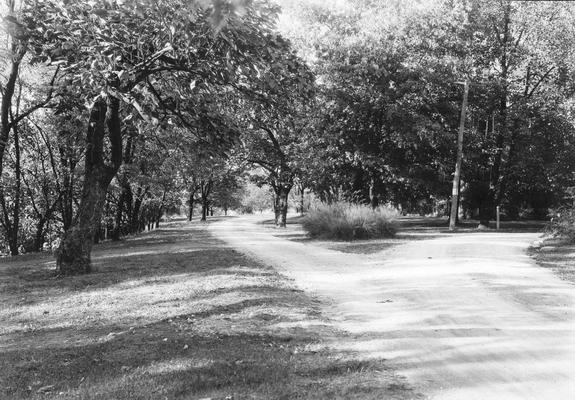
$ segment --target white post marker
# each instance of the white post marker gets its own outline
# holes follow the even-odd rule
[[[499,230],[500,228],[500,206],[497,206],[496,209],[496,229]]]

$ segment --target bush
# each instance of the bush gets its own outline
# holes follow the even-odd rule
[[[311,209],[303,220],[302,225],[311,237],[318,238],[348,240],[390,237],[395,235],[397,228],[396,220],[397,216],[397,212],[391,209],[380,207],[376,209],[363,205],[359,205],[346,202],[339,202],[331,204],[319,204]]]
[[[572,243],[575,243],[575,207],[565,207],[558,210],[556,214],[552,219],[549,225],[549,229],[553,236],[560,237],[565,239]]]

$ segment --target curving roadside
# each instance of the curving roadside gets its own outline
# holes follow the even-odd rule
[[[353,350],[365,357],[383,357],[418,390],[435,399],[572,399],[575,395],[575,287],[534,264],[526,254],[527,246],[537,238],[537,234],[488,232],[448,235],[435,239],[410,242],[383,253],[370,255],[347,254],[314,246],[310,243],[298,243],[273,236],[252,217],[239,217],[209,225],[210,232],[237,249],[274,267],[295,280],[300,287],[326,299],[326,311],[336,322],[339,327],[353,334],[348,339],[329,345],[347,350]]]

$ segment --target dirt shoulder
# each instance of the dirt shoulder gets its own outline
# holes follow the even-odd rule
[[[324,312],[336,322],[336,326],[350,333],[348,338],[333,343],[332,347],[355,352],[363,359],[383,357],[418,390],[436,399],[570,399],[575,389],[575,373],[571,367],[575,362],[575,296],[572,286],[560,280],[550,271],[538,267],[527,254],[527,247],[540,236],[537,232],[495,231],[440,235],[436,238],[414,241],[367,255],[344,253],[308,242],[276,237],[251,220],[239,218],[213,225],[212,231],[233,247],[276,268],[293,279],[299,287],[324,300]]]
[[[575,244],[559,238],[547,238],[547,239],[530,248],[529,253],[541,267],[549,269],[555,273],[561,279],[571,283],[575,283]]]
[[[382,358],[359,359],[354,352],[329,347],[332,338],[344,339],[347,334],[335,327],[323,313],[321,300],[297,288],[293,282],[270,267],[240,253],[208,233],[203,225],[176,224],[117,243],[98,245],[94,253],[94,274],[56,280],[54,260],[48,255],[32,255],[0,261],[0,398],[11,399],[279,399],[409,399],[417,397],[408,385],[392,371]]]

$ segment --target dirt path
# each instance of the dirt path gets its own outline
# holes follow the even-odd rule
[[[566,400],[575,398],[575,288],[534,264],[524,252],[537,235],[530,233],[501,233],[493,232],[449,235],[435,239],[411,242],[383,253],[368,255],[347,254],[274,237],[253,219],[237,218],[211,225],[211,231],[234,247],[278,268],[282,272],[296,280],[299,286],[327,299],[328,311],[341,328],[353,333],[347,342],[333,343],[334,347],[354,350],[367,357],[384,357],[418,390],[434,399],[521,399]]]

